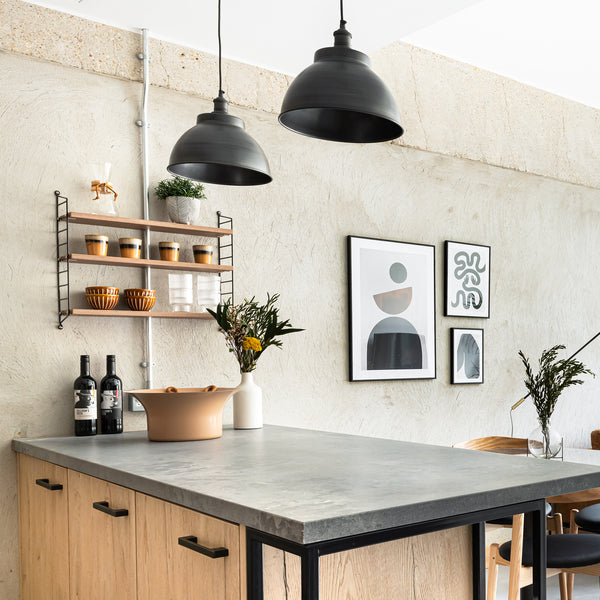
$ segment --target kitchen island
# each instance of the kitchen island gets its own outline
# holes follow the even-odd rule
[[[239,526],[239,581],[234,594],[227,586],[224,598],[294,598],[296,592],[303,600],[336,599],[336,591],[346,587],[343,597],[358,598],[399,597],[398,590],[406,589],[406,598],[434,596],[452,600],[485,599],[484,521],[524,511],[531,519],[536,560],[533,597],[545,599],[545,497],[600,486],[600,467],[533,459],[404,442],[267,425],[263,430],[225,430],[221,439],[177,443],[149,442],[145,432],[87,438],[14,439],[12,448],[20,454],[19,460],[33,458],[69,471],[69,538],[74,537],[74,504],[83,495],[75,488],[82,476],[108,483],[137,495],[131,506],[136,508],[137,531],[128,534],[138,544],[154,531],[139,515],[159,501]],[[42,490],[53,486],[50,477],[38,478],[35,463],[30,473]],[[150,572],[131,581],[139,599],[151,596],[139,592]],[[162,559],[137,556],[138,570],[146,564],[162,564]],[[24,474],[20,471],[19,493],[30,503]],[[197,545],[196,552],[206,555],[199,536],[178,545]],[[25,527],[29,526],[21,508],[22,570]],[[165,510],[158,506],[154,525],[167,521]],[[111,511],[107,500],[94,501],[96,511]],[[221,556],[209,556],[208,561],[218,561]],[[82,550],[70,554],[76,561]],[[379,564],[385,573],[375,573]],[[71,567],[71,588],[75,585]]]

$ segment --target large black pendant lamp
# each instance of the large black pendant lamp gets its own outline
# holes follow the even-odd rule
[[[351,33],[345,29],[346,22],[343,17],[343,0],[340,0],[340,28],[334,32],[334,46],[317,50],[314,57],[314,63],[299,74],[292,82],[284,98],[279,119],[280,123],[290,130],[310,137],[339,142],[365,143],[387,141],[400,137],[403,133],[396,103],[390,91],[380,77],[371,70],[369,56],[350,47]]]
[[[222,89],[221,53],[221,0],[218,3],[219,80],[219,95],[214,100],[214,112],[197,115],[197,124],[182,135],[173,148],[167,169],[170,173],[193,180],[215,184],[245,186],[266,184],[272,181],[267,159],[263,151],[253,138],[245,132],[243,119],[228,114],[228,104]]]

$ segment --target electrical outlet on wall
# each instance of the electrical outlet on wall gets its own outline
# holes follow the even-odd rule
[[[128,410],[134,412],[139,412],[144,411],[144,407],[143,406],[133,395],[129,394],[128,395]]]

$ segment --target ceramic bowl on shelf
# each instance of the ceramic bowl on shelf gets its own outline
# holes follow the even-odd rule
[[[89,286],[85,288],[85,294],[93,294],[118,295],[119,293],[119,288],[115,287],[107,286]]]
[[[88,303],[93,309],[100,310],[113,310],[117,306],[119,299],[119,294],[86,293],[85,296]]]
[[[222,433],[222,414],[224,405],[237,388],[218,388],[213,385],[206,388],[183,388],[149,389],[129,391],[128,393],[136,397],[144,407],[147,415],[148,437],[150,441],[187,441],[211,439],[221,437]]]
[[[124,292],[125,296],[151,297],[156,297],[156,290],[146,289],[130,288],[132,289],[125,289]]]
[[[124,292],[126,301],[130,309],[136,311],[149,311],[154,307],[156,300],[156,290],[140,289],[126,289]]]

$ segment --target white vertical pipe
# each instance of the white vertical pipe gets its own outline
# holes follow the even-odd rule
[[[144,220],[149,220],[149,161],[148,138],[148,120],[147,116],[148,92],[150,83],[149,72],[148,30],[144,28],[142,32],[143,49],[141,58],[143,62],[143,88],[141,121],[142,125],[142,156],[143,216]],[[145,320],[145,387],[150,390],[153,386],[152,319],[148,316]],[[143,233],[144,256],[150,259],[150,229],[146,228]],[[151,269],[145,267],[145,289],[151,289]]]

